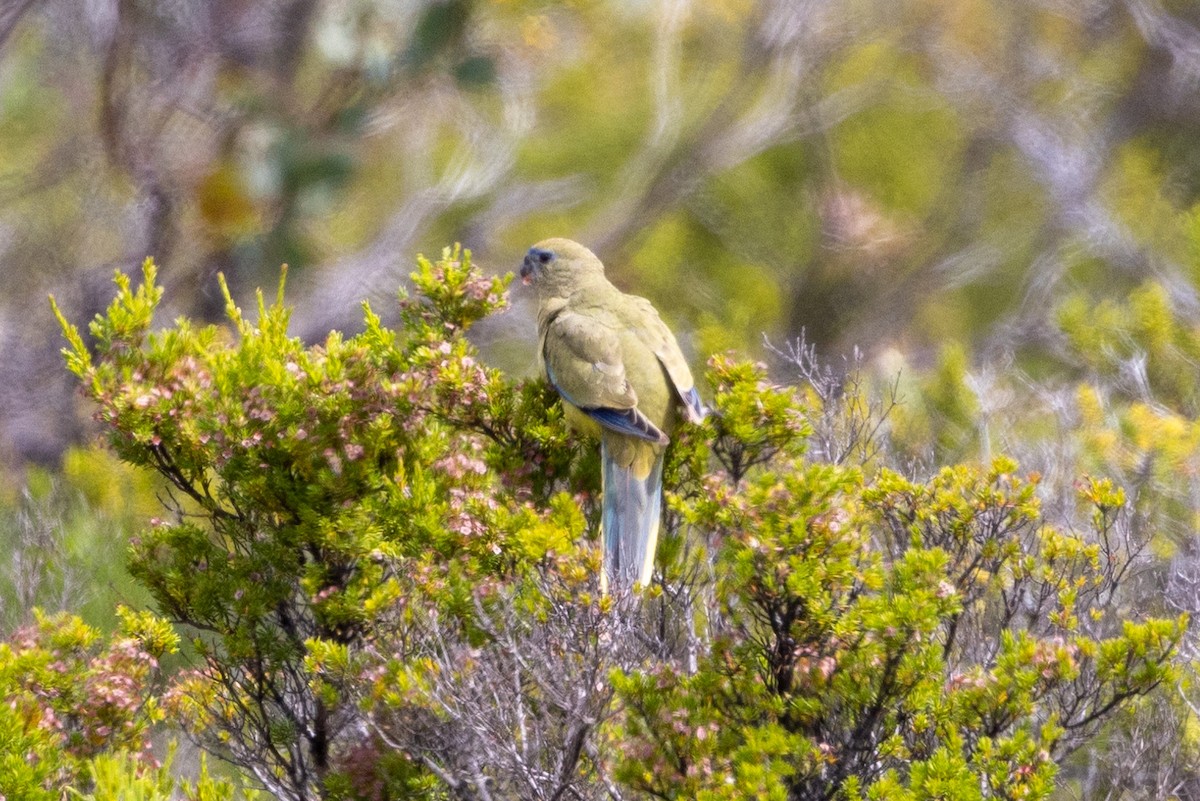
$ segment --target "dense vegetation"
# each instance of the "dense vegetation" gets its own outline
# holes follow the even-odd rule
[[[764,331],[779,341],[801,333],[835,359],[853,349],[926,371],[952,342],[971,371],[1011,364],[1038,375],[1076,376],[1104,354],[1065,349],[1054,322],[1061,303],[1118,303],[1152,279],[1188,327],[1200,320],[1196,286],[1200,178],[1193,54],[1200,49],[1200,11],[1180,0],[826,0],[405,0],[125,1],[80,7],[79,0],[12,0],[0,17],[0,335],[8,356],[0,365],[0,455],[50,463],[83,432],[69,381],[59,376],[54,320],[39,311],[49,291],[79,320],[104,309],[112,269],[134,272],[147,255],[160,261],[172,311],[210,322],[223,318],[218,271],[244,306],[289,263],[294,331],[313,343],[332,329],[357,331],[364,296],[394,326],[392,294],[407,276],[406,258],[462,240],[492,273],[510,270],[530,244],[548,236],[569,236],[597,250],[621,289],[644,295],[663,308],[698,360],[730,348],[753,355]],[[522,374],[532,370],[524,306],[506,322],[486,326],[479,339],[493,363]]]
[[[1153,531],[1137,528],[1138,507],[1111,480],[1079,476],[1065,497],[1007,457],[943,467],[923,478],[892,470],[891,407],[872,403],[861,385],[819,377],[797,387],[772,384],[760,365],[716,356],[705,373],[714,413],[703,425],[682,430],[670,451],[668,507],[659,570],[652,586],[630,597],[601,595],[597,579],[595,447],[569,433],[545,384],[513,381],[482,363],[466,332],[506,303],[505,279],[485,278],[455,249],[411,275],[417,293],[401,299],[402,326],[389,330],[367,305],[363,333],[308,346],[288,334],[289,308],[260,300],[253,320],[228,300],[229,327],[152,324],[162,294],[149,261],[137,288],[118,273],[118,296],[83,336],[64,318],[68,357],[121,459],[160,475],[166,512],[129,543],[129,573],[152,595],[154,613],[122,611],[121,632],[108,642],[78,620],[44,617],[5,646],[4,693],[11,699],[4,793],[56,795],[65,785],[101,794],[105,771],[166,798],[174,782],[156,769],[145,734],[167,722],[277,798],[1047,798],[1071,753],[1137,724],[1121,714],[1185,675],[1177,656],[1188,619],[1135,593]],[[177,670],[150,670],[180,645],[187,651]],[[14,756],[30,748],[44,755],[23,771]],[[204,777],[208,793],[233,793],[232,786]]]

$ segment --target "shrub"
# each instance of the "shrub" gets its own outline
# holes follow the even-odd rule
[[[122,611],[120,632],[108,639],[78,618],[65,613],[49,616],[38,614],[35,624],[20,630],[0,646],[0,796],[27,799],[60,799],[64,787],[85,787],[90,781],[90,763],[99,756],[115,754],[148,766],[154,764],[148,738],[152,725],[161,720],[159,658],[174,652],[178,641],[170,627],[146,614]]]
[[[1052,790],[1056,764],[1126,702],[1167,681],[1185,619],[1121,620],[1117,597],[1134,553],[1111,544],[1128,506],[1120,491],[1102,480],[1082,479],[1076,516],[1053,525],[1042,515],[1035,476],[1022,477],[1011,460],[947,467],[925,481],[875,467],[868,444],[836,449],[837,464],[807,457],[812,432],[878,432],[875,424],[837,425],[829,401],[770,383],[762,366],[715,357],[706,374],[716,413],[702,425],[677,431],[667,470],[668,495],[658,573],[652,586],[631,597],[602,596],[597,583],[595,449],[567,431],[553,394],[539,381],[516,383],[482,364],[465,332],[504,305],[506,279],[485,279],[456,248],[434,263],[421,259],[395,330],[364,306],[364,332],[308,346],[290,336],[282,295],[250,322],[225,294],[233,332],[183,321],[154,334],[151,325],[161,293],[148,261],[139,289],[119,275],[117,299],[90,325],[95,354],[65,319],[69,359],[120,457],[158,472],[175,488],[168,512],[132,545],[129,569],[154,595],[159,612],[187,633],[199,659],[167,694],[166,705],[203,744],[245,768],[280,798],[930,798],[1045,798]]]

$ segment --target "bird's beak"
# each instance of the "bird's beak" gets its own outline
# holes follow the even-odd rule
[[[532,283],[533,279],[543,271],[546,264],[553,259],[553,253],[549,251],[534,247],[529,249],[524,259],[520,273],[522,278],[523,284],[528,285]]]

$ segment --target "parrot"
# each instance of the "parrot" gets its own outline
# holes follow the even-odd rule
[[[602,588],[650,585],[661,515],[663,457],[680,408],[689,421],[699,423],[707,414],[677,340],[648,300],[623,293],[607,280],[602,261],[586,247],[570,239],[554,238],[537,243],[526,252],[520,271],[523,283],[532,286],[537,298],[538,364],[563,401],[565,419],[576,431],[600,440],[602,475],[601,541],[604,560]]]

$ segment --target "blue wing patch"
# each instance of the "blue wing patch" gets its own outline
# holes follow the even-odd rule
[[[666,435],[647,418],[635,408],[624,409],[620,410],[608,408],[589,408],[579,407],[581,411],[605,427],[615,432],[625,434],[659,444],[665,444],[669,441]]]

